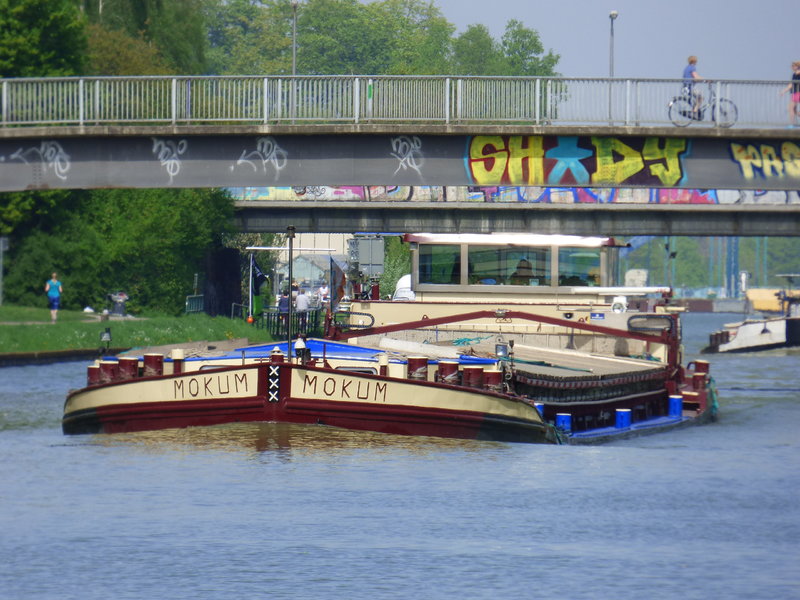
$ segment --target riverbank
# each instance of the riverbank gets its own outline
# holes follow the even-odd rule
[[[107,356],[141,355],[151,353],[157,353],[168,355],[172,349],[182,349],[186,357],[227,353],[233,350],[250,345],[250,340],[246,338],[239,338],[231,340],[191,342],[132,348],[113,348],[81,349],[11,353],[0,353],[0,367],[18,366],[38,364],[47,364],[74,361],[88,361]]]
[[[81,311],[60,311],[58,322],[50,323],[48,309],[1,306],[0,311],[0,366],[28,364],[40,364],[73,360],[91,360],[103,354],[114,355],[130,350],[140,352],[144,349],[160,347],[172,348],[183,347],[188,355],[196,351],[208,352],[223,346],[237,347],[274,341],[268,332],[242,320],[198,314],[176,316],[154,315],[143,317],[106,320],[88,319]]]

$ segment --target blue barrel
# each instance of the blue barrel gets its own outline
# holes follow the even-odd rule
[[[544,404],[540,402],[535,402],[534,404],[536,408],[540,415],[544,416]]]
[[[617,429],[623,429],[630,428],[631,424],[631,409],[618,408],[616,411],[616,420],[615,425]]]
[[[556,413],[556,427],[567,432],[571,432],[571,414],[567,413]]]
[[[683,410],[683,399],[682,395],[670,395],[669,398],[669,416],[676,418],[681,418]]]

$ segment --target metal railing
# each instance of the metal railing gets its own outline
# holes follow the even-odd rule
[[[139,77],[105,77],[0,79],[0,126],[144,124],[192,125],[215,124],[327,124],[406,123],[455,125],[486,124],[661,126],[672,124],[667,109],[671,100],[682,93],[683,80],[583,78],[401,76],[289,76],[165,77],[143,76]],[[780,128],[787,126],[787,96],[779,96],[787,81],[710,81],[717,98],[728,98],[739,107],[735,127]],[[718,126],[709,116],[693,126]]]
[[[303,312],[293,312],[291,316],[292,320],[292,331],[297,334],[304,334],[320,338],[323,334],[324,322],[326,312],[324,307]],[[272,307],[265,310],[255,321],[255,326],[269,331],[276,340],[286,336],[287,330],[288,313],[282,313]]]
[[[187,295],[185,301],[185,314],[198,313],[203,312],[204,308],[204,295]]]

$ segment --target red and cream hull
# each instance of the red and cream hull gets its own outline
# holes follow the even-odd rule
[[[358,430],[367,430],[395,434],[540,443],[555,442],[551,427],[544,423],[535,406],[519,398],[487,390],[427,381],[419,381],[286,363],[261,363],[252,365],[140,378],[94,385],[72,392],[66,400],[62,425],[65,434],[108,433],[210,425],[235,422],[260,421],[321,424]]]

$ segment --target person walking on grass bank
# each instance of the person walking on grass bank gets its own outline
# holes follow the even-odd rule
[[[50,280],[46,282],[44,289],[47,294],[48,300],[48,305],[50,309],[51,317],[51,322],[55,324],[57,317],[57,313],[60,307],[60,299],[63,292],[62,283],[58,280],[56,272],[53,272]]]

